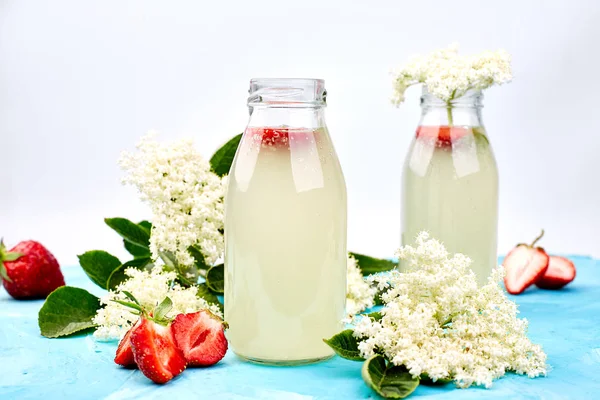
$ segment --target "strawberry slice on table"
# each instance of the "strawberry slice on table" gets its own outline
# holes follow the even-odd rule
[[[519,294],[533,284],[546,273],[549,263],[549,257],[543,248],[534,246],[544,235],[543,229],[541,234],[535,239],[531,245],[523,244],[517,245],[505,258],[503,264],[505,271],[504,283],[507,291],[512,294]]]
[[[15,299],[40,299],[45,298],[57,288],[65,285],[64,277],[61,271],[58,263],[54,256],[41,244],[35,241],[24,241],[19,243],[8,252],[2,241],[0,241],[0,275],[2,278],[3,284],[8,293]]]
[[[544,275],[537,279],[535,283],[538,288],[545,289],[559,289],[563,287],[574,280],[576,275],[576,269],[574,263],[567,258],[559,256],[550,256],[548,268]]]
[[[172,329],[174,334],[175,342],[182,351],[186,359],[189,366],[209,366],[215,364],[224,357],[228,347],[228,343],[223,332],[227,325],[221,319],[205,309],[197,312],[188,314],[181,314],[176,317],[172,324]]]
[[[135,362],[142,373],[147,377],[156,383],[164,384],[183,372],[186,366],[186,360],[182,353],[175,344],[173,334],[170,326],[163,325],[142,316],[140,320],[139,325],[134,328],[130,336],[131,347]]]
[[[131,345],[131,337],[132,333],[140,324],[142,320],[138,320],[134,325],[125,335],[121,340],[117,349],[115,359],[114,358],[115,363],[127,368],[135,368],[137,365],[135,361],[133,351]]]

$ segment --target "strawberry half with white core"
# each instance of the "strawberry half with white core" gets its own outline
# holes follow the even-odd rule
[[[543,237],[544,231],[542,230],[541,234],[535,239],[531,245],[522,244],[517,245],[505,258],[503,264],[505,271],[504,283],[507,291],[512,294],[520,294],[527,288],[534,283],[545,274],[549,264],[549,257],[543,248],[534,246]]]
[[[570,260],[564,257],[558,256],[550,256],[548,268],[543,276],[542,276],[535,282],[536,286],[542,289],[559,289],[563,287],[574,280],[576,275],[576,269],[574,263]]]
[[[189,366],[209,366],[215,364],[224,357],[228,347],[228,343],[223,332],[227,325],[221,319],[205,309],[194,313],[178,315],[173,322],[172,328],[177,346],[181,349],[187,361]]]

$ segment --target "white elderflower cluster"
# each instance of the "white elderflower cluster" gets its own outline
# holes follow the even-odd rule
[[[410,265],[405,273],[394,271],[388,274],[370,277],[384,293],[381,298],[385,304],[381,312],[383,316],[379,321],[366,317],[356,317],[354,335],[361,340],[359,348],[363,357],[367,358],[380,351],[395,365],[404,365],[414,377],[426,374],[433,380],[446,379],[454,380],[457,386],[465,388],[474,385],[492,386],[492,381],[511,371],[527,375],[531,378],[546,374],[546,355],[540,346],[531,343],[527,336],[527,320],[517,318],[518,311],[516,304],[507,298],[498,282],[502,277],[502,268],[498,268],[485,286],[479,288],[474,274],[469,267],[472,260],[461,254],[456,254],[451,257],[441,243],[428,237],[428,233],[421,233],[417,238],[417,248],[406,246],[399,250],[398,256]]]
[[[347,287],[346,310],[346,314],[353,315],[359,313],[374,305],[374,300],[377,290],[375,287],[365,280],[358,266],[357,261],[353,256],[348,255],[347,262]]]
[[[105,306],[99,310],[93,320],[98,326],[94,334],[96,338],[105,340],[122,338],[140,316],[133,313],[131,309],[112,300],[130,301],[123,292],[127,291],[133,295],[145,309],[151,310],[168,296],[172,300],[173,308],[167,316],[172,317],[182,313],[192,313],[206,308],[216,315],[223,317],[217,305],[207,303],[204,299],[197,297],[197,287],[184,288],[177,284],[172,284],[176,277],[176,273],[162,271],[161,267],[155,267],[151,272],[129,267],[125,272],[130,278],[118,286],[115,290],[110,292],[101,299],[101,304]]]
[[[454,44],[446,49],[438,50],[424,56],[416,56],[407,64],[398,69],[393,73],[394,87],[394,95],[391,102],[399,106],[405,99],[404,94],[407,88],[415,84],[424,83],[430,93],[442,100],[448,102],[465,94],[470,89],[482,90],[492,86],[510,82],[512,78],[511,59],[510,54],[503,50],[483,52],[477,55],[463,56],[458,55],[458,44]]]
[[[154,138],[154,133],[143,137],[137,146],[138,152],[132,153],[124,152],[119,162],[120,166],[128,173],[123,182],[137,187],[143,200],[149,204],[153,213],[150,247],[154,259],[157,260],[161,251],[169,251],[174,253],[179,263],[185,266],[194,265],[194,260],[187,250],[192,245],[199,246],[208,265],[212,265],[222,256],[224,249],[224,241],[222,233],[224,216],[224,205],[223,200],[226,188],[224,180],[210,170],[210,164],[194,148],[192,140],[182,140],[169,144],[160,144]]]

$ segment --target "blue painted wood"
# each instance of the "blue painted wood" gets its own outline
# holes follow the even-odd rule
[[[140,372],[120,368],[112,362],[117,344],[96,342],[91,335],[59,339],[47,339],[40,336],[37,324],[37,313],[43,301],[14,301],[1,289],[0,294],[0,399],[107,399],[114,400],[137,399],[179,399],[184,398],[223,399],[299,400],[318,399],[359,399],[378,398],[375,394],[363,384],[360,374],[361,363],[335,358],[317,365],[297,367],[266,367],[241,362],[230,351],[222,362],[213,367],[204,369],[190,369],[166,385],[158,386],[147,380]],[[454,399],[598,399],[600,387],[600,261],[587,257],[574,257],[578,270],[577,279],[565,289],[558,291],[544,291],[532,288],[521,295],[512,297],[520,304],[521,315],[530,321],[530,336],[533,341],[542,345],[547,352],[552,369],[547,378],[530,379],[512,374],[497,381],[491,389],[475,388],[461,390],[449,385],[442,387],[419,387],[410,398]],[[102,295],[102,290],[94,286],[77,267],[68,267],[64,269],[67,284],[83,287],[98,295]]]

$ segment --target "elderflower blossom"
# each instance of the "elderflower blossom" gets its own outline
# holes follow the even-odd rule
[[[389,274],[370,277],[384,291],[382,299],[385,304],[380,313],[384,316],[379,321],[366,317],[356,317],[354,335],[361,340],[359,347],[362,356],[366,358],[380,351],[395,365],[404,365],[414,377],[426,374],[433,380],[453,379],[457,386],[465,388],[474,385],[482,385],[489,388],[493,380],[503,376],[507,370],[521,374],[526,374],[531,378],[546,374],[546,355],[540,346],[532,343],[526,336],[528,320],[517,318],[517,305],[506,297],[498,282],[502,277],[503,269],[497,268],[485,286],[479,288],[474,274],[469,268],[471,260],[460,253],[451,257],[441,243],[422,232],[417,238],[417,247],[406,246],[399,250],[398,256],[409,264],[407,273],[393,271]]]
[[[462,96],[470,89],[481,90],[497,85],[510,82],[512,78],[511,59],[510,54],[503,50],[493,51],[485,51],[477,55],[465,56],[458,55],[458,44],[454,44],[447,48],[435,51],[425,56],[416,56],[408,63],[397,70],[393,73],[394,87],[394,95],[391,101],[397,105],[401,104],[405,98],[404,94],[407,88],[415,84],[424,83],[430,93],[447,102]]]
[[[194,265],[194,260],[187,250],[192,245],[198,245],[209,266],[222,256],[224,249],[223,229],[225,181],[211,171],[209,163],[194,148],[192,140],[182,140],[169,144],[159,144],[152,133],[143,137],[137,146],[138,152],[134,153],[124,152],[118,164],[129,174],[123,179],[123,183],[135,186],[141,194],[141,199],[149,204],[154,215],[150,243],[150,249],[155,260],[159,259],[159,253],[166,250],[174,253],[179,263],[185,266]]]
[[[173,307],[166,317],[172,317],[182,313],[191,313],[203,309],[207,309],[216,315],[223,317],[217,305],[207,303],[204,299],[197,297],[197,287],[184,288],[177,284],[172,284],[176,277],[176,273],[162,271],[161,267],[154,267],[151,272],[129,267],[125,272],[130,278],[118,286],[115,291],[111,291],[101,299],[101,304],[105,306],[98,310],[93,322],[99,326],[93,335],[97,338],[106,340],[121,338],[131,327],[139,317],[128,307],[115,302],[114,300],[130,301],[123,292],[126,291],[132,294],[145,309],[151,310],[168,296],[172,301]]]
[[[347,314],[355,315],[374,305],[374,299],[377,289],[365,280],[358,266],[357,261],[353,256],[348,255],[347,260],[347,287],[346,310]]]

